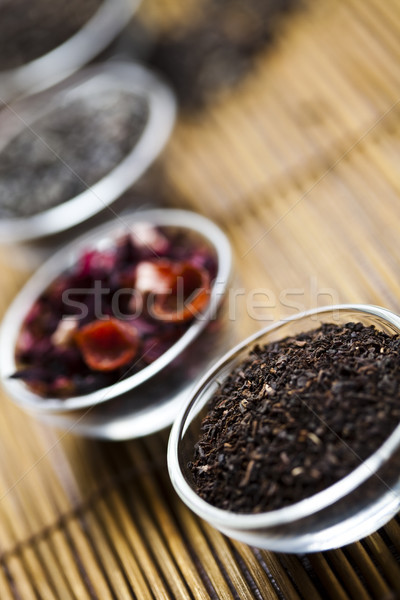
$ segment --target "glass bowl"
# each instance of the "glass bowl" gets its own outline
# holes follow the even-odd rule
[[[296,553],[320,551],[339,547],[357,540],[373,532],[393,517],[400,507],[400,424],[380,448],[348,475],[333,485],[310,497],[281,509],[255,514],[236,513],[215,507],[201,498],[196,492],[188,465],[193,458],[193,448],[199,436],[200,424],[207,411],[207,405],[223,381],[257,343],[264,344],[317,328],[323,323],[331,322],[342,324],[356,320],[392,335],[400,333],[400,317],[384,308],[367,305],[340,305],[308,311],[266,328],[248,338],[223,357],[200,381],[187,405],[181,409],[171,431],[168,449],[168,467],[173,486],[183,501],[199,516],[228,536],[251,545],[279,552]]]
[[[148,107],[148,117],[140,137],[120,163],[114,167],[98,181],[76,196],[53,207],[27,217],[0,218],[0,239],[2,244],[20,243],[34,240],[65,231],[86,221],[106,209],[137,181],[159,154],[169,138],[174,125],[177,107],[175,96],[169,87],[151,71],[140,65],[118,60],[110,60],[109,62],[92,66],[76,74],[61,86],[34,97],[27,98],[6,109],[0,113],[0,151],[18,134],[28,127],[34,129],[35,123],[68,103],[77,99],[100,95],[104,92],[118,90],[136,95],[144,99]]]
[[[139,6],[139,0],[104,0],[98,9],[85,25],[66,41],[46,54],[16,68],[0,72],[0,86],[2,101],[8,101],[22,94],[39,91],[57,83],[82,67],[108,47],[114,39],[130,21]]]
[[[199,215],[188,211],[169,209],[157,209],[134,212],[92,230],[60,250],[33,275],[10,306],[4,318],[0,333],[0,376],[6,392],[19,406],[43,421],[81,435],[117,440],[134,438],[152,433],[172,424],[181,405],[195,382],[209,365],[225,352],[232,342],[231,332],[227,325],[226,296],[231,275],[231,247],[225,235],[214,223]],[[91,249],[103,250],[110,246],[122,235],[130,232],[130,227],[139,223],[149,223],[155,226],[170,227],[203,241],[217,257],[217,275],[212,285],[208,304],[204,311],[194,319],[182,336],[158,358],[141,370],[112,385],[89,394],[66,398],[44,398],[35,393],[21,380],[9,377],[17,370],[15,358],[15,347],[22,324],[33,303],[48,286],[62,273],[75,264],[84,250]]]

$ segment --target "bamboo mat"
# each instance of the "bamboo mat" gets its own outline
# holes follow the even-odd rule
[[[267,305],[249,315],[239,297],[237,329],[242,335],[299,310],[333,302],[375,303],[400,313],[400,43],[400,4],[395,0],[322,0],[311,2],[282,22],[276,40],[257,57],[249,74],[233,89],[220,94],[213,104],[193,114],[182,114],[168,148],[161,159],[163,192],[170,205],[183,206],[209,215],[228,233],[235,251],[238,280],[246,291],[261,287],[269,293]],[[168,432],[130,443],[105,443],[74,437],[36,423],[4,398],[0,415],[0,599],[181,599],[201,600],[211,598],[314,600],[386,600],[400,598],[400,521],[397,517],[374,535],[339,550],[300,556],[269,553],[228,539],[197,518],[181,504],[168,482],[165,455]],[[155,27],[196,14],[196,2],[145,3],[143,19]],[[28,274],[11,266],[7,252],[0,254],[2,288],[0,311],[4,311]]]

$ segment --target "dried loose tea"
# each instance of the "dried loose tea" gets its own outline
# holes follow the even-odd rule
[[[67,40],[79,30],[94,14],[102,3],[102,0],[3,0],[0,4],[0,70],[12,69],[20,66],[46,54]]]
[[[193,23],[179,27],[161,36],[155,47],[151,60],[157,69],[165,72],[174,86],[183,107],[190,108],[201,107],[212,99],[218,91],[228,89],[238,82],[250,69],[254,58],[258,51],[270,44],[284,14],[300,3],[289,0],[209,0],[202,3],[203,15]]]
[[[198,235],[178,228],[156,227],[146,223],[137,223],[131,227],[131,233],[119,238],[102,250],[89,248],[71,268],[57,277],[36,300],[25,318],[17,340],[15,355],[18,370],[12,377],[24,380],[31,389],[45,398],[54,397],[64,398],[85,394],[113,384],[140,371],[170,349],[203,312],[208,305],[212,283],[217,273],[217,259],[215,251]]]
[[[282,508],[323,490],[348,474],[379,447],[400,422],[400,339],[360,323],[349,323],[343,326],[325,323],[318,329],[262,346],[256,346],[245,360],[229,375],[213,398],[208,412],[202,421],[200,438],[195,446],[193,461],[189,465],[197,491],[203,499],[220,508],[241,513],[257,513]]]
[[[148,117],[148,104],[144,98],[131,93],[111,90],[72,100],[54,110],[14,137],[0,153],[0,217],[10,218],[31,216],[58,205],[76,196],[98,181],[120,162],[134,147],[143,131]]]

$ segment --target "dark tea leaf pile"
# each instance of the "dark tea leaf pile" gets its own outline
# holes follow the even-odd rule
[[[204,0],[201,4],[201,14],[189,25],[177,27],[159,38],[151,59],[156,69],[164,72],[172,83],[182,106],[189,109],[202,107],[213,100],[220,91],[229,89],[238,82],[251,68],[256,55],[273,41],[275,34],[280,27],[280,21],[292,9],[301,4],[292,0]]]
[[[24,380],[31,390],[43,397],[65,398],[89,393],[111,385],[143,369],[171,348],[205,309],[209,301],[211,286],[217,271],[217,259],[214,251],[200,238],[183,229],[158,227],[143,223],[136,223],[129,234],[121,236],[104,249],[88,248],[71,268],[57,277],[36,300],[25,318],[17,340],[15,352],[17,371],[12,377]]]
[[[148,105],[146,99],[134,94],[115,90],[103,92],[69,100],[15,136],[0,152],[0,217],[10,218],[31,216],[58,205],[85,191],[116,167],[134,147],[143,132],[148,116]]]
[[[348,474],[379,447],[400,421],[400,339],[359,323],[349,323],[344,326],[324,324],[318,329],[263,346],[256,346],[245,360],[227,378],[212,400],[209,410],[202,422],[200,438],[195,447],[193,460],[189,465],[197,491],[204,500],[220,508],[241,513],[258,513],[284,507],[308,497],[330,486]]]

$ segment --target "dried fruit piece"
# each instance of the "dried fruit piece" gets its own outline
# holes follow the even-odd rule
[[[206,307],[209,300],[210,286],[210,278],[208,272],[202,268],[198,268],[187,262],[183,262],[175,265],[173,270],[174,278],[169,293],[160,294],[155,297],[152,309],[152,316],[158,319],[173,322],[183,322],[192,318],[202,311]]]
[[[85,326],[76,333],[75,338],[78,346],[81,351],[84,361],[91,369],[99,371],[112,371],[128,364],[136,356],[139,343],[139,338],[136,329],[131,325],[113,318],[105,321],[95,321]]]

